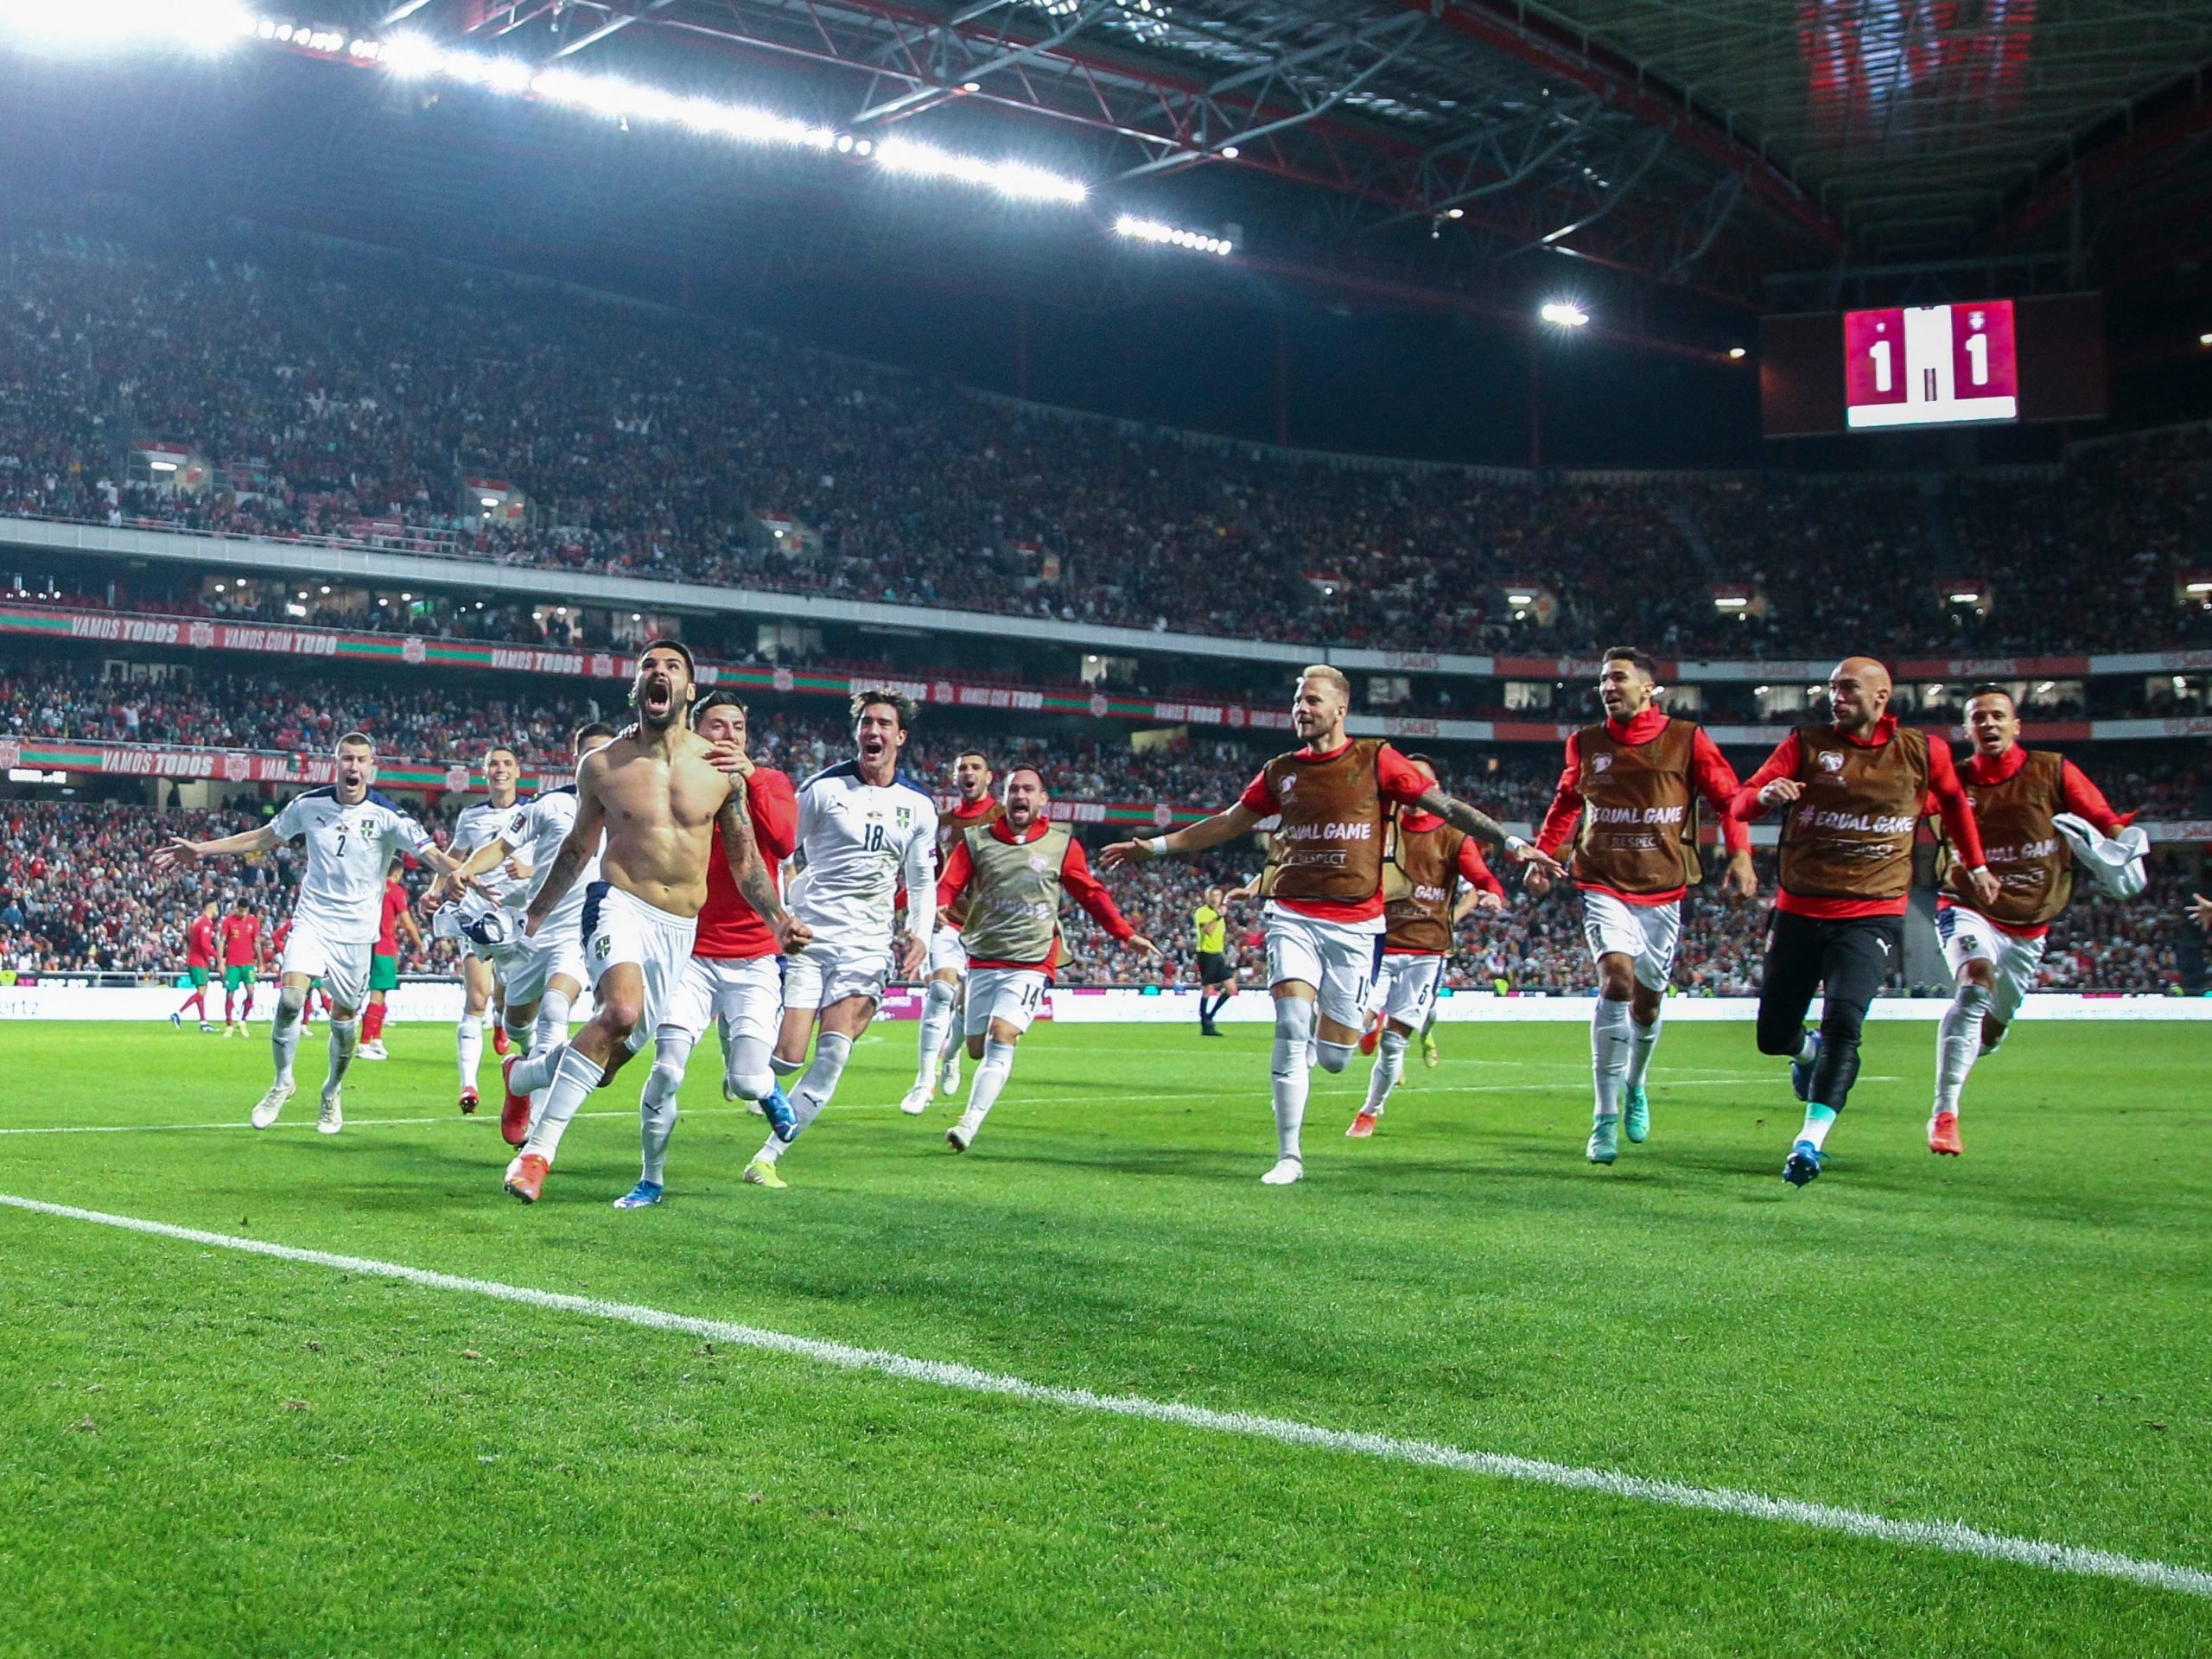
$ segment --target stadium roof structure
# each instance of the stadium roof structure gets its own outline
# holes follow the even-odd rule
[[[2212,4],[2165,0],[1559,0],[1541,5],[1470,0],[404,0],[356,6],[349,27],[421,33],[551,64],[682,79],[695,90],[774,64],[812,117],[857,132],[902,130],[1004,143],[1026,123],[1119,200],[1161,200],[1179,222],[1246,223],[1301,257],[1437,279],[1548,255],[1762,307],[1783,273],[1951,259],[2057,264],[2079,282],[2090,258],[2150,234],[2188,238],[2212,194]]]

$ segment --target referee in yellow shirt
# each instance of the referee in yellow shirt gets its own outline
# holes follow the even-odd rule
[[[1221,1035],[1213,1018],[1237,988],[1227,951],[1227,918],[1223,911],[1224,893],[1219,886],[1209,886],[1192,918],[1201,989],[1199,1009],[1202,1036],[1217,1037]]]

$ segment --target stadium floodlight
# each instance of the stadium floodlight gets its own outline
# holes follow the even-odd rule
[[[53,0],[0,0],[0,32],[48,48],[111,51],[121,48],[152,46],[219,51],[254,32],[258,19],[234,0],[97,0],[96,3],[66,5]]]
[[[2198,337],[2198,342],[2201,346],[2212,348],[2212,332],[2201,334]]]
[[[1561,327],[1579,328],[1589,324],[1590,317],[1578,304],[1571,301],[1556,301],[1542,304],[1539,315],[1543,321]]]
[[[1740,361],[1747,356],[1746,349],[1739,345],[1727,348],[1726,357],[1732,361]]]
[[[1233,244],[1229,238],[1176,227],[1159,221],[1124,213],[1116,218],[1112,227],[1117,235],[1160,245],[1170,245],[1224,257],[1233,252]]]
[[[947,151],[918,141],[901,137],[885,140],[875,148],[875,161],[887,171],[907,176],[950,180],[982,186],[1009,200],[1079,204],[1089,196],[1084,184],[1023,162],[990,161]]]

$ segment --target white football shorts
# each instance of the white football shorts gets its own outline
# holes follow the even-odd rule
[[[633,964],[640,969],[644,990],[639,1020],[626,1043],[633,1053],[648,1046],[665,1018],[692,957],[697,918],[671,914],[604,880],[588,888],[582,915],[585,964],[594,988],[607,972],[620,965]]]
[[[1039,969],[975,969],[969,977],[964,1017],[964,1034],[969,1038],[987,1034],[993,1020],[1002,1021],[1018,1033],[1025,1033],[1044,1007],[1048,988],[1046,975]]]
[[[879,1003],[892,968],[891,945],[887,939],[876,945],[857,947],[850,944],[815,942],[785,960],[784,1004],[786,1008],[816,1011],[856,995]]]
[[[280,975],[298,974],[321,979],[336,1008],[358,1011],[365,1004],[374,939],[354,942],[331,939],[314,920],[296,914],[277,968]]]
[[[1380,1008],[1389,1021],[1403,1027],[1410,1033],[1418,1033],[1427,1022],[1443,974],[1444,959],[1440,956],[1406,953],[1385,955],[1380,977],[1388,983]]]
[[[1356,1031],[1363,1025],[1367,996],[1381,959],[1384,937],[1380,918],[1370,924],[1336,923],[1308,917],[1272,902],[1266,908],[1263,922],[1269,986],[1296,980],[1316,987],[1319,1015]]]
[[[1585,914],[1584,928],[1593,961],[1608,954],[1629,956],[1637,982],[1650,991],[1663,992],[1669,985],[1680,938],[1681,900],[1661,905],[1631,905],[1612,893],[1586,889],[1582,892]]]
[[[749,1036],[772,1046],[779,1027],[783,1005],[783,976],[781,961],[773,956],[748,958],[710,958],[693,956],[658,1026],[661,1031],[676,1030],[695,1045],[711,1023],[728,1021],[727,1041]]]
[[[944,972],[964,977],[969,971],[969,959],[960,929],[941,925],[933,934],[930,950],[927,972],[931,978]]]
[[[2024,938],[2005,932],[1980,913],[1962,906],[1940,906],[1936,918],[1938,933],[1955,981],[1961,968],[1968,961],[1980,960],[1992,963],[1995,982],[1991,1016],[2008,1024],[2018,1012],[2024,995],[2036,986],[2047,942],[2044,938]]]

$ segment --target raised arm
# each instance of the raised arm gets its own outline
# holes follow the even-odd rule
[[[1107,869],[1142,863],[1156,856],[1182,855],[1223,846],[1252,833],[1263,817],[1242,802],[1192,824],[1160,836],[1115,842],[1101,850],[1100,863]]]
[[[1431,785],[1413,804],[1421,810],[1440,817],[1468,835],[1554,879],[1565,879],[1568,872],[1550,855],[1510,832],[1489,816],[1444,791],[1440,787]]]
[[[284,840],[272,824],[266,824],[255,830],[199,843],[180,837],[172,837],[152,855],[149,863],[156,873],[165,874],[186,865],[213,857],[253,855],[270,851]]]

